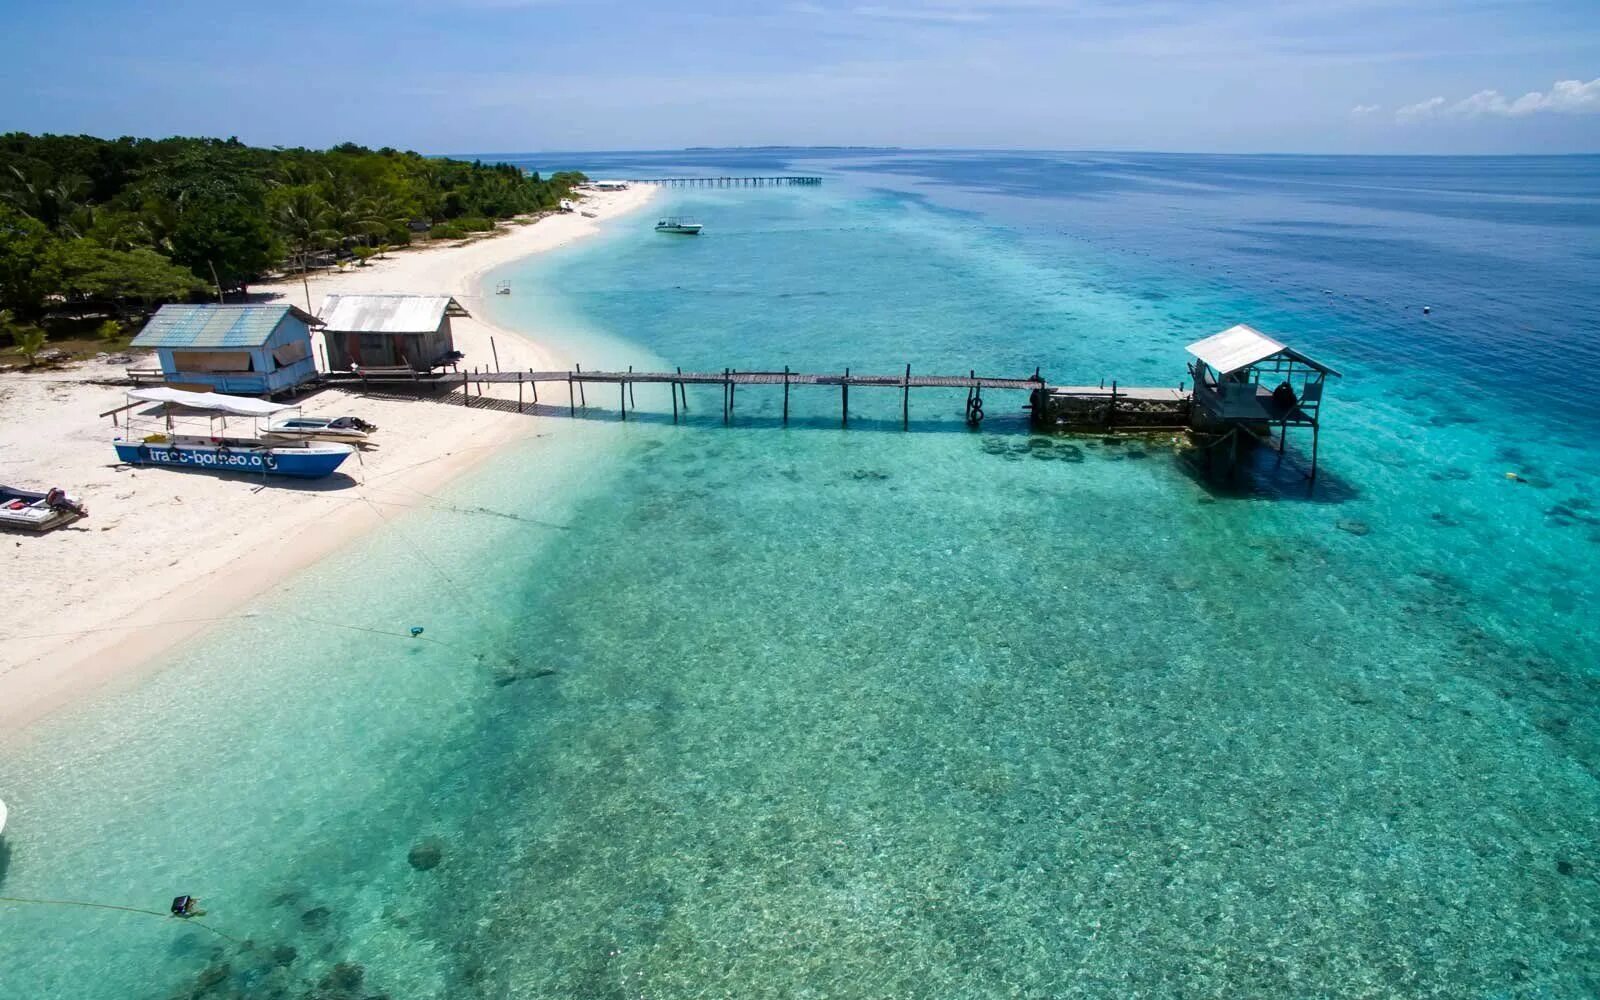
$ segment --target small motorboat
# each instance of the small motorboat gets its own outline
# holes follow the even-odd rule
[[[659,220],[655,227],[655,232],[686,235],[698,235],[703,228],[702,224],[686,218],[676,217],[670,217]]]
[[[54,488],[42,493],[0,485],[0,526],[43,533],[88,515],[87,509],[78,498],[58,488]]]
[[[511,287],[509,281],[498,281],[495,291],[495,294],[500,295],[511,295]]]
[[[263,437],[270,439],[334,441],[365,446],[370,444],[370,436],[378,428],[358,417],[348,416],[329,418],[298,416],[288,416],[269,420],[264,429]]]

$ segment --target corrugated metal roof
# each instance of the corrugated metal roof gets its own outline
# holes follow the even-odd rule
[[[436,330],[447,311],[464,312],[451,296],[441,295],[377,294],[332,294],[327,297],[320,311],[321,321],[328,332],[386,333],[395,334],[428,333]]]
[[[305,321],[314,322],[313,318],[301,310],[287,304],[195,305],[168,304],[161,307],[131,343],[134,347],[252,348],[264,345],[286,315],[293,314]]]
[[[1339,377],[1340,373],[1245,324],[1240,324],[1189,345],[1186,350],[1213,368],[1221,375],[1226,375],[1281,353],[1311,368]]]
[[[1245,324],[1240,324],[1189,345],[1186,350],[1224,375],[1260,361],[1284,350],[1286,346]]]

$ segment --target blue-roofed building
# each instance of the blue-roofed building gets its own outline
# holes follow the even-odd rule
[[[247,395],[272,396],[292,389],[316,377],[317,369],[312,355],[310,329],[320,322],[302,310],[288,304],[206,305],[171,304],[161,307],[132,342],[133,347],[155,348],[160,360],[163,382],[174,387]]]

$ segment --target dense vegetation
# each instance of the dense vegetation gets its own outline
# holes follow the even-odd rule
[[[17,342],[39,322],[94,314],[130,319],[165,302],[237,290],[270,271],[328,264],[410,241],[414,224],[430,223],[432,237],[456,237],[493,228],[496,220],[556,207],[583,175],[559,172],[546,180],[508,165],[426,158],[416,153],[345,144],[326,151],[252,148],[234,139],[116,139],[12,133],[0,137],[0,322]]]

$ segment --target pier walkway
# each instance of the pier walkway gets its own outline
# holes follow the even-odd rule
[[[984,392],[1025,392],[1036,423],[1060,421],[1071,424],[1148,429],[1185,426],[1192,394],[1182,388],[1103,386],[1050,386],[1038,371],[1026,377],[930,374],[917,376],[908,365],[901,374],[815,373],[776,370],[703,372],[585,371],[581,367],[560,371],[503,371],[471,370],[423,375],[386,369],[330,373],[323,378],[337,384],[412,384],[448,389],[461,386],[463,405],[470,405],[472,387],[476,385],[480,398],[486,385],[517,385],[519,411],[524,408],[524,385],[531,389],[531,403],[539,404],[539,385],[565,384],[570,414],[587,405],[586,388],[598,385],[617,385],[620,418],[626,420],[630,409],[635,409],[633,387],[639,383],[670,386],[674,421],[688,409],[688,385],[721,385],[724,422],[732,421],[738,387],[782,387],[782,419],[787,424],[792,386],[839,387],[842,426],[848,426],[850,388],[900,389],[902,396],[903,425],[909,427],[911,389],[966,389],[966,422],[977,426],[984,418]]]
[[[650,184],[668,187],[751,187],[774,186],[819,186],[822,182],[822,176],[781,175],[777,176],[741,176],[699,177],[629,178],[627,184]]]

